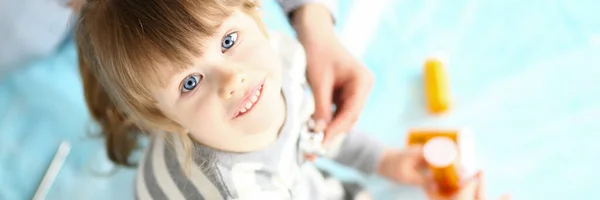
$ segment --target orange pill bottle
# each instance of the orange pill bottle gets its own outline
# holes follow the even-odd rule
[[[474,147],[471,132],[466,130],[439,129],[441,130],[428,129],[430,130],[414,130],[410,131],[407,140],[410,145],[423,145],[423,154],[426,162],[428,163],[429,171],[436,185],[437,191],[441,194],[447,196],[451,196],[459,190],[463,180],[474,175],[476,168],[474,160]]]

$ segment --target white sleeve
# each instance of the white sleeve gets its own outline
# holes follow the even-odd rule
[[[311,89],[306,78],[306,69],[307,65],[305,52],[303,47],[296,38],[276,31],[269,32],[269,37],[272,47],[278,52],[282,59],[281,58],[283,69],[284,77],[291,79],[290,81],[296,86],[303,91],[303,97],[305,100],[300,115],[302,120],[308,120],[314,111],[314,98],[311,93]]]
[[[337,10],[338,4],[337,0],[277,0],[279,4],[287,16],[292,12],[301,6],[308,3],[318,3],[323,5],[328,8],[331,13],[333,18],[336,19],[337,14]]]

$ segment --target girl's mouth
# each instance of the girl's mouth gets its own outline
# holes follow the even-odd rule
[[[254,88],[249,91],[241,102],[239,107],[237,111],[235,113],[233,119],[242,116],[247,113],[249,113],[260,99],[262,92],[264,84],[264,80],[261,84]]]

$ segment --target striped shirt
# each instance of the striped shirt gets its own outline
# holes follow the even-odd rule
[[[302,153],[299,149],[299,135],[308,130],[306,124],[314,110],[314,102],[304,76],[305,62],[304,51],[299,43],[291,37],[274,33],[269,36],[273,46],[283,59],[284,69],[282,89],[286,107],[286,119],[276,141],[265,149],[247,153],[234,153],[221,151],[194,143],[192,164],[185,174],[181,167],[185,164],[184,151],[176,137],[154,137],[146,150],[138,168],[136,184],[136,198],[145,200],[180,199],[238,200],[255,199],[288,199],[311,200],[329,199],[323,177],[311,162],[304,162]],[[351,131],[337,141],[328,152],[328,157],[341,164],[355,168],[367,174],[373,174],[382,155],[383,145],[369,138],[360,131]]]

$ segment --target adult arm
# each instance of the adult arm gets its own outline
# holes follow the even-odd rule
[[[371,90],[374,80],[373,74],[352,55],[346,49],[342,44],[335,31],[335,14],[337,5],[335,0],[279,0],[280,4],[289,17],[292,25],[296,31],[298,39],[305,49],[307,60],[306,76],[315,97],[315,111],[313,118],[317,120],[324,120],[328,123],[325,133],[324,143],[331,142],[336,135],[350,131],[357,120],[366,102],[367,97]],[[333,104],[336,108],[335,112],[331,111]]]

